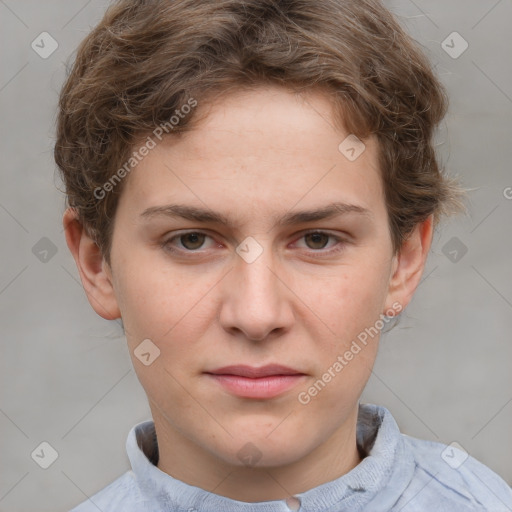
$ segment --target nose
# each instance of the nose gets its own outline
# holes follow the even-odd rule
[[[290,330],[294,322],[293,303],[293,292],[286,286],[286,277],[281,266],[277,264],[270,248],[264,247],[262,252],[256,260],[249,263],[237,254],[234,266],[223,281],[223,299],[220,306],[219,321],[222,327],[232,335],[243,335],[248,339],[254,341],[261,341],[273,336],[281,335]]]

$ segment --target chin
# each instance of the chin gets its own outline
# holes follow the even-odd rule
[[[289,436],[285,430],[281,435],[277,435],[268,437],[264,435],[252,436],[246,434],[242,437],[238,435],[235,440],[229,439],[229,444],[225,446],[226,450],[223,455],[219,454],[220,458],[224,459],[227,463],[242,467],[252,467],[256,468],[273,467],[281,467],[295,462],[307,455],[308,451],[305,447],[303,439],[295,439]]]

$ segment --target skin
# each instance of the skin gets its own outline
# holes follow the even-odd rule
[[[377,141],[373,138],[365,139],[366,151],[352,163],[337,148],[349,133],[335,127],[329,98],[316,90],[300,96],[280,87],[264,86],[230,95],[200,107],[209,113],[193,130],[180,139],[169,138],[155,147],[126,179],[116,214],[110,267],[69,208],[64,215],[67,242],[77,264],[84,288],[93,309],[106,320],[122,317],[134,368],[150,402],[160,450],[159,469],[182,481],[226,497],[247,502],[282,499],[340,477],[362,461],[356,445],[356,426],[359,398],[370,375],[377,352],[379,335],[375,337],[306,405],[298,401],[299,393],[309,389],[348,348],[357,336],[397,304],[405,310],[419,282],[432,239],[432,217],[417,226],[396,255],[393,251],[381,178],[377,163]],[[307,374],[296,387],[275,398],[260,400],[238,397],[226,391],[202,372],[237,363],[259,366],[278,362]],[[141,216],[146,209],[173,203],[206,208],[227,216],[233,226],[174,218],[164,215]],[[368,213],[348,212],[333,218],[279,227],[275,219],[291,212],[321,208],[334,201],[357,205]],[[264,251],[254,262],[248,264],[234,249],[251,235]],[[147,367],[133,353],[142,340],[150,338],[161,354]],[[250,467],[239,458],[239,451],[250,441],[261,457]],[[207,236],[173,238],[179,230],[200,231]],[[311,229],[324,231],[332,237],[310,238],[304,232]]]

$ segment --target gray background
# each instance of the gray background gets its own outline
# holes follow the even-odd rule
[[[66,511],[111,482],[129,468],[125,447],[126,434],[133,425],[150,417],[144,393],[134,373],[119,325],[97,317],[87,302],[60,226],[65,201],[52,156],[57,95],[65,75],[65,62],[106,9],[106,0],[0,0],[0,92],[1,120],[0,255],[1,374],[0,417],[0,511]],[[395,0],[386,2],[410,32],[424,46],[451,95],[450,112],[438,136],[439,152],[449,173],[460,176],[465,187],[470,188],[469,215],[450,220],[438,230],[424,279],[400,325],[382,339],[379,358],[361,401],[388,406],[404,433],[449,444],[454,440],[512,485],[512,348],[510,331],[512,314],[512,172],[512,63],[511,0]],[[30,456],[43,440],[49,442],[59,453],[57,460],[45,471]],[[30,46],[42,31],[48,31],[60,46],[44,60]],[[462,55],[454,59],[441,47],[444,40],[455,30],[470,44]],[[54,243],[56,254],[40,252],[50,244],[43,237]],[[449,44],[459,50],[459,41]]]

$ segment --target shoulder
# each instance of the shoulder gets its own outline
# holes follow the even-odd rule
[[[490,511],[512,511],[512,489],[503,479],[489,468],[471,456],[461,448],[432,441],[418,439],[401,433],[404,443],[414,459],[415,467],[413,479],[400,500],[404,512],[409,511],[422,510],[426,504],[435,504],[438,512],[445,511],[455,512],[459,510]]]
[[[133,471],[129,470],[117,479],[95,494],[75,507],[69,512],[98,512],[99,509],[103,512],[129,512],[137,510],[137,512],[144,510],[140,506],[140,495]]]

